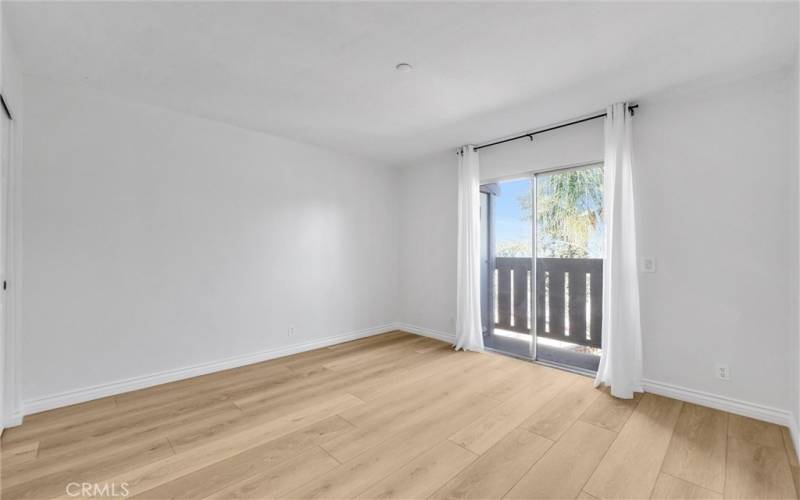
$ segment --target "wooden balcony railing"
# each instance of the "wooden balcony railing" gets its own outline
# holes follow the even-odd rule
[[[579,259],[537,258],[536,290],[540,291],[536,299],[536,330],[538,336],[569,342],[574,344],[601,347],[602,294],[603,267],[601,259]],[[494,319],[496,328],[530,334],[532,305],[531,298],[531,258],[497,257],[495,261],[494,285],[495,289]]]

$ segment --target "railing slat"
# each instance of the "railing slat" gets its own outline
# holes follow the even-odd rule
[[[546,282],[545,281],[545,274],[541,264],[541,259],[537,259],[537,266],[535,290],[536,300],[536,331],[544,333],[546,330],[546,309],[547,305],[545,291]]]
[[[591,287],[590,298],[591,302],[590,323],[590,331],[591,337],[589,345],[600,348],[601,346],[602,309],[603,299],[602,291],[603,285],[603,263],[601,259],[593,259],[590,263]]]
[[[570,261],[569,272],[569,292],[570,296],[569,305],[569,333],[570,341],[581,344],[583,344],[587,341],[586,322],[586,274],[585,266],[581,265],[581,262],[574,263]]]
[[[527,276],[531,266],[530,259],[519,258],[514,268],[514,312],[515,322],[513,330],[524,333],[529,333],[528,322],[528,307],[527,303],[528,297],[528,289]]]
[[[550,336],[554,338],[564,339],[565,318],[564,297],[564,269],[552,261],[555,259],[541,259],[538,261],[544,263],[543,268],[549,273],[549,312]]]
[[[509,262],[504,262],[499,258],[496,259],[498,272],[498,291],[497,295],[498,303],[498,311],[497,326],[504,329],[511,329],[510,318],[511,313],[510,308],[510,302],[511,298],[510,291],[510,269]]]

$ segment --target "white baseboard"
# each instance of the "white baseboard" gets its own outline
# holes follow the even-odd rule
[[[21,411],[15,411],[12,415],[8,416],[3,423],[3,428],[9,428],[17,426],[22,424],[23,419],[23,415]]]
[[[443,332],[405,323],[399,322],[395,324],[395,329],[418,335],[429,337],[452,344],[455,342],[455,334]]]
[[[397,324],[393,323],[338,335],[258,352],[195,365],[117,381],[24,401],[22,412],[10,422],[6,422],[6,427],[11,427],[22,423],[22,416],[71,405],[189,378],[282,357],[388,332],[398,329]]]
[[[643,384],[645,392],[651,393],[736,414],[789,427],[793,432],[796,426],[791,412],[723,396],[708,393],[657,381],[644,379]]]

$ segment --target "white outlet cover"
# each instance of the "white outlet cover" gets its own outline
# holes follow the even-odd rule
[[[716,364],[716,378],[723,380],[730,380],[730,370],[728,365],[724,364]]]
[[[656,273],[656,262],[655,258],[651,257],[642,257],[640,260],[640,271],[647,273]]]

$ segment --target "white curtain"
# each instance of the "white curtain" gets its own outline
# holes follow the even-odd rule
[[[457,311],[455,348],[480,352],[484,349],[481,323],[480,280],[480,214],[479,169],[478,155],[471,146],[463,146],[458,153],[458,240],[457,263]]]
[[[602,355],[594,386],[602,384],[609,386],[612,395],[621,398],[632,398],[634,392],[642,392],[642,352],[636,236],[636,222],[634,198],[632,157],[632,118],[626,103],[617,103],[608,108],[605,123],[605,150],[604,169],[605,253],[603,275]]]

